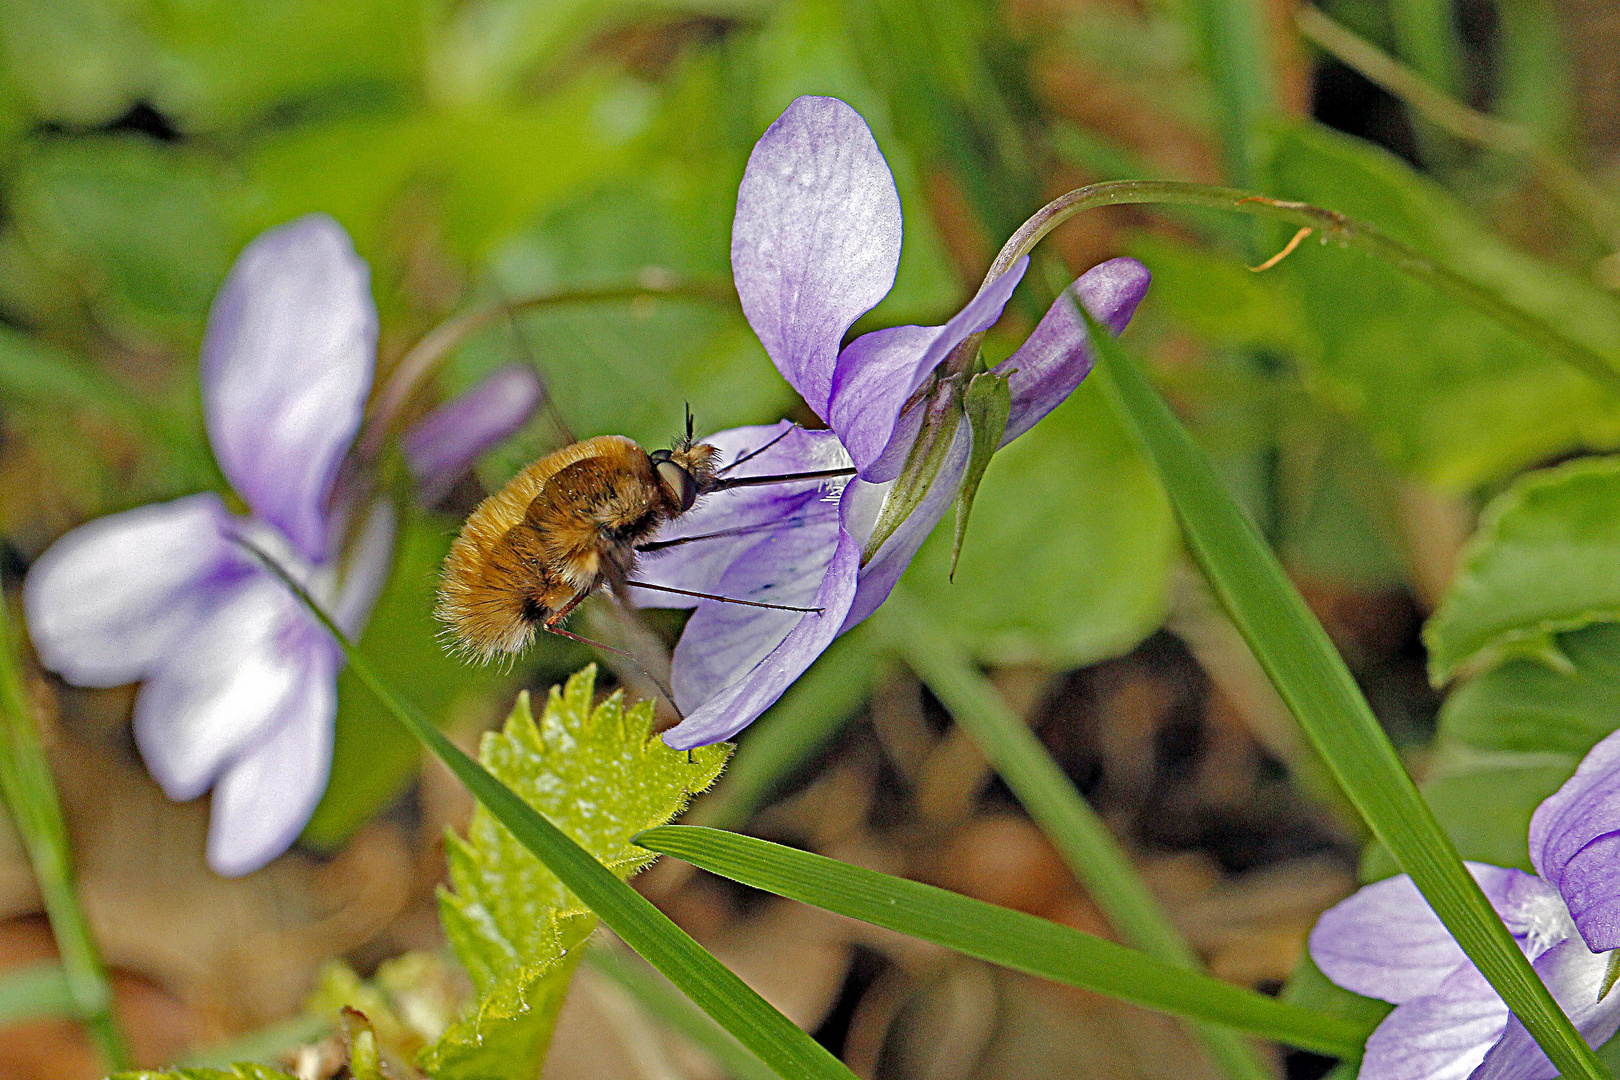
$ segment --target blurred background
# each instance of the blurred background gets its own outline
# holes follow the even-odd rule
[[[3,0],[0,4],[0,530],[6,600],[54,538],[95,516],[223,484],[202,432],[195,359],[210,300],[239,249],[260,230],[317,209],[338,218],[370,264],[382,330],[379,381],[423,335],[455,313],[501,301],[575,294],[489,326],[445,359],[422,409],[513,359],[536,365],[571,431],[666,445],[689,402],[700,432],[811,415],[772,368],[730,296],[729,233],[737,184],[755,138],[797,94],[836,94],[864,114],[896,174],[907,226],[896,290],[856,328],[942,321],[970,295],[1004,238],[1053,195],[1101,179],[1164,178],[1229,184],[1339,210],[1515,289],[1551,297],[1572,323],[1614,316],[1620,271],[1620,5],[1604,0],[1232,0],[345,0]],[[1238,216],[1142,207],[1089,212],[1054,233],[985,351],[1010,353],[1068,279],[1108,256],[1136,255],[1156,280],[1127,338],[1284,560],[1469,855],[1522,863],[1524,816],[1563,776],[1447,769],[1418,630],[1449,582],[1482,502],[1527,468],[1620,445],[1620,410],[1585,379],[1494,324],[1362,255],[1310,240],[1272,269],[1251,274],[1291,233]],[[991,464],[953,585],[945,529],[913,564],[906,585],[1032,726],[1123,845],[1175,923],[1220,977],[1275,992],[1291,977],[1314,917],[1353,888],[1365,838],[1183,554],[1165,499],[1097,384],[1091,383]],[[170,804],[143,770],[129,732],[130,691],[81,691],[35,670],[33,680],[91,923],[115,975],[119,1018],[144,1065],[184,1058],[290,1020],[334,956],[365,974],[400,951],[440,947],[432,890],[443,878],[442,830],[465,821],[471,803],[345,675],[331,788],[298,847],[258,874],[225,881],[202,864],[207,803]],[[854,632],[740,742],[736,768],[691,815],[1111,935],[1106,921],[949,713],[865,631]],[[1215,1076],[1179,1022],[1011,973],[666,864],[637,880],[664,909],[865,1077],[1010,1078]],[[393,576],[362,645],[466,747],[503,715],[518,687],[546,688],[591,657],[548,639],[509,670],[468,669],[440,654],[430,613],[436,567],[465,512],[561,436],[542,416],[434,507],[405,516]],[[590,969],[576,981],[545,1076],[667,1078],[723,1075]],[[78,1025],[46,1018],[0,1028],[0,1078],[50,1080],[102,1075]],[[16,836],[0,823],[0,970],[53,955],[37,887]],[[1320,1077],[1330,1060],[1277,1052],[1279,1076]],[[674,283],[689,294],[623,299],[625,288]],[[649,626],[672,642],[681,618],[655,612]],[[773,758],[744,770],[752,741],[768,739]]]

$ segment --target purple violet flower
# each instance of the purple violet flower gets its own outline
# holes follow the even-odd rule
[[[377,320],[366,266],[337,222],[317,213],[268,231],[244,249],[215,299],[202,348],[201,385],[206,431],[221,469],[251,515],[234,515],[216,493],[197,494],[103,518],[69,532],[39,557],[24,583],[23,602],[40,662],[77,685],[107,687],[142,681],[134,706],[135,739],[147,766],[169,797],[182,802],[213,788],[207,855],[209,866],[225,876],[250,873],[286,849],[303,829],[325,789],[330,767],[340,653],[334,639],[237,539],[246,540],[276,558],[352,636],[360,630],[384,582],[392,550],[395,515],[386,501],[348,515],[334,492],[341,465],[359,429],[376,362]],[[462,439],[438,438],[434,460],[454,471],[520,424],[508,412],[463,420]],[[445,482],[429,467],[418,473],[424,486]]]
[[[944,326],[901,326],[870,332],[839,349],[848,328],[892,288],[901,248],[901,208],[892,175],[867,125],[851,107],[836,98],[800,97],[760,137],[740,186],[732,243],[734,278],[745,315],[778,369],[830,429],[805,431],[788,424],[724,431],[706,440],[721,449],[726,463],[771,444],[727,476],[762,475],[855,466],[859,475],[842,486],[811,482],[738,489],[707,498],[660,534],[661,540],[726,531],[726,537],[665,549],[644,559],[640,573],[648,582],[767,602],[821,608],[819,615],[761,609],[634,590],[638,605],[697,607],[673,653],[672,688],[686,719],[663,735],[669,746],[685,749],[729,738],[763,712],[837,636],[875,611],[959,492],[971,450],[970,426],[961,422],[921,503],[875,550],[867,550],[880,512],[922,427],[929,401],[917,399],[938,366],[960,343],[995,324],[1027,266],[1027,257],[987,284]],[[1011,376],[1012,414],[1001,445],[1023,433],[1073,391],[1093,364],[1084,327],[1069,296],[1060,297],[1022,347],[994,370]],[[1148,272],[1139,262],[1121,257],[1092,268],[1067,290],[1115,332],[1123,329],[1148,288]]]
[[[1366,886],[1322,915],[1310,936],[1310,954],[1325,975],[1344,988],[1397,1004],[1368,1040],[1360,1074],[1361,1080],[1553,1080],[1558,1071],[1445,929],[1407,874]],[[1530,824],[1530,856],[1537,875],[1473,862],[1466,865],[1549,989],[1590,1045],[1599,1046],[1620,1030],[1620,994],[1609,992],[1610,951],[1620,943],[1620,863],[1613,848],[1620,833],[1620,735],[1618,731],[1594,746],[1571,779],[1537,808]]]

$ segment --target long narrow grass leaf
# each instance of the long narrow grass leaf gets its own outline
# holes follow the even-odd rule
[[[305,591],[273,559],[245,542],[336,638],[351,669],[399,722],[412,732],[467,787],[474,797],[607,925],[709,1015],[784,1078],[835,1078],[847,1080],[853,1075],[833,1055],[807,1035],[645,899],[441,733],[422,712],[397,694]]]
[[[897,587],[875,617],[887,639],[949,711],[956,723],[970,734],[1100,908],[1127,943],[1159,959],[1195,971],[1201,967],[1198,958],[1172,925],[1108,830],[1021,717],[1007,705],[995,688],[901,586]],[[1222,1027],[1195,1022],[1196,1033],[1227,1076],[1261,1080],[1273,1075],[1242,1037]]]
[[[644,964],[615,948],[596,946],[585,952],[585,965],[615,983],[629,994],[644,1010],[713,1058],[733,1080],[774,1080],[774,1072],[697,1008],[665,979]]]
[[[127,1047],[111,1011],[112,995],[100,955],[78,899],[65,823],[54,783],[22,677],[9,609],[0,601],[0,796],[12,815],[34,871],[61,961],[61,970],[79,1018],[85,1023],[100,1054],[115,1070],[129,1067]]]
[[[637,843],[754,887],[938,944],[979,959],[1172,1014],[1205,1020],[1302,1048],[1337,1056],[1358,1052],[1368,1031],[1350,1022],[1294,1006],[1151,957],[1143,953],[1049,921],[930,886],[751,837],[697,826],[662,826],[639,835]]]
[[[1086,314],[1093,344],[1112,394],[1159,471],[1180,520],[1188,548],[1276,688],[1364,820],[1411,877],[1450,932],[1566,1077],[1605,1077],[1605,1073],[1491,907],[1417,789],[1338,654],[1277,561],[1178,420],[1110,336]]]

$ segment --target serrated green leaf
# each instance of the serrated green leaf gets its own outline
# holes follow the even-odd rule
[[[972,379],[964,398],[964,410],[970,425],[972,445],[969,461],[958,496],[949,577],[954,578],[973,502],[984,473],[1000,444],[1010,416],[1011,401],[1008,376],[982,371]]]
[[[287,1074],[261,1065],[250,1063],[238,1063],[227,1069],[201,1068],[186,1068],[162,1071],[126,1071],[112,1074],[108,1080],[296,1080]]]
[[[597,925],[598,919],[545,866],[480,804],[464,839],[453,835],[446,841],[451,888],[440,893],[440,914],[448,939],[473,980],[478,1003],[421,1056],[422,1065],[442,1080],[530,1079],[537,1074],[582,944]],[[492,773],[623,880],[651,862],[650,852],[631,844],[631,837],[651,826],[667,823],[717,777],[731,749],[723,744],[686,752],[674,751],[652,736],[653,705],[644,702],[626,709],[618,692],[593,707],[596,668],[590,666],[573,676],[560,692],[554,687],[538,722],[531,712],[527,692],[520,695],[502,732],[485,734],[479,757]]]
[[[1432,679],[1439,684],[1451,679],[1464,664],[1479,668],[1503,661],[1513,647],[1527,641],[1537,646],[1549,635],[1596,623],[1620,620],[1620,457],[1582,459],[1524,476],[1490,504],[1464,555],[1462,565],[1452,585],[1424,631]]]

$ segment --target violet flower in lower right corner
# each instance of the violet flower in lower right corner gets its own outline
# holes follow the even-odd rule
[[[1367,1040],[1359,1080],[1552,1080],[1559,1072],[1441,923],[1408,875],[1403,874],[1368,885],[1323,914],[1309,937],[1310,954],[1325,976],[1343,988],[1397,1005]],[[1537,808],[1530,825],[1530,855],[1536,874],[1474,862],[1466,865],[1554,997],[1590,1045],[1599,1047],[1620,1029],[1620,993],[1612,993],[1611,954],[1620,941],[1620,747],[1620,731],[1594,746],[1572,778]]]

